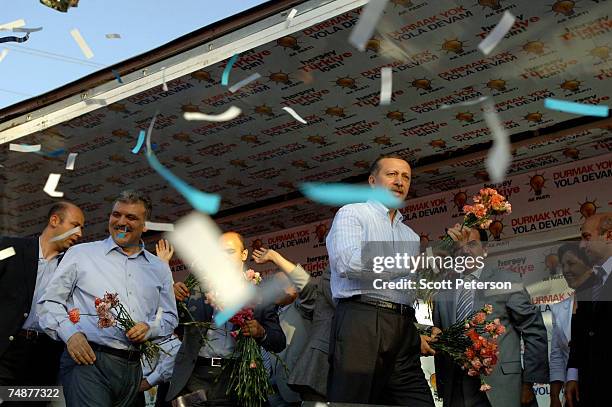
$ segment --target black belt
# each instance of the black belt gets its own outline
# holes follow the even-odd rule
[[[22,337],[28,340],[37,341],[35,340],[50,338],[44,333],[33,330],[29,330],[23,329],[16,334],[20,337]]]
[[[415,313],[413,308],[411,306],[378,299],[361,295],[357,295],[347,298],[342,298],[338,301],[343,302],[349,301],[352,302],[356,302],[380,308],[389,310],[401,315],[408,315],[414,317]]]
[[[229,358],[211,357],[202,357],[198,356],[196,363],[196,366],[215,367],[223,367],[233,360],[233,359]]]
[[[95,343],[89,342],[90,346],[94,351],[98,351],[109,354],[126,359],[133,362],[136,361],[140,361],[141,355],[140,351],[134,350],[125,350],[117,349]]]

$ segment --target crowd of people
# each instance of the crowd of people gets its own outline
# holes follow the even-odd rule
[[[553,322],[552,343],[549,357],[547,333],[539,308],[533,304],[525,288],[487,295],[483,290],[462,289],[441,291],[433,296],[432,313],[433,325],[424,330],[416,325],[413,290],[374,289],[371,283],[374,273],[364,260],[364,247],[377,242],[390,242],[394,250],[416,256],[420,254],[419,236],[405,223],[401,212],[374,201],[346,205],[338,210],[326,240],[330,266],[318,281],[274,249],[259,248],[250,254],[240,233],[225,232],[219,240],[229,259],[246,272],[248,262],[272,263],[280,270],[272,276],[277,286],[275,302],[258,304],[239,334],[254,338],[260,347],[273,390],[266,402],[271,406],[290,406],[305,401],[414,406],[434,406],[433,396],[421,367],[421,356],[435,357],[437,393],[447,407],[501,407],[537,405],[533,387],[537,383],[550,383],[550,406],[600,406],[605,398],[605,367],[611,356],[604,349],[610,329],[606,316],[611,307],[612,283],[607,282],[612,268],[612,213],[597,214],[587,218],[581,228],[581,242],[563,244],[558,251],[563,276],[576,294],[552,307]],[[192,322],[212,323],[218,311],[208,302],[205,288],[174,281],[169,266],[174,250],[164,239],[158,242],[155,255],[144,248],[142,235],[153,208],[147,196],[135,191],[123,191],[115,200],[108,219],[108,239],[77,244],[84,234],[85,214],[77,205],[63,201],[51,206],[44,231],[34,238],[2,237],[0,249],[14,247],[15,255],[0,261],[0,386],[47,386],[62,384],[66,406],[145,406],[144,392],[158,385],[156,406],[164,406],[200,393],[209,405],[236,405],[235,397],[227,391],[235,345],[230,322],[210,330]],[[486,305],[492,305],[492,316],[506,328],[499,340],[498,362],[487,380],[492,389],[483,393],[479,377],[471,376],[443,352],[433,350],[439,333]],[[385,188],[402,201],[406,199],[411,181],[411,167],[400,156],[381,156],[371,164],[369,185]],[[487,232],[454,224],[446,233],[455,243],[454,254],[487,258]],[[454,277],[469,281],[508,281],[519,284],[520,277],[485,262],[484,268],[475,265]],[[100,299],[107,293],[118,293],[121,307],[133,320],[128,330],[100,317]],[[152,363],[139,352],[137,344],[156,340],[163,349]],[[47,402],[26,402],[29,407]],[[78,319],[69,311],[79,309]]]

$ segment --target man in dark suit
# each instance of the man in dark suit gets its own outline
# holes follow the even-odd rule
[[[484,263],[484,267],[467,268],[461,277],[465,281],[490,282],[512,282],[512,290],[506,291],[465,289],[447,290],[438,292],[434,301],[433,322],[436,327],[446,329],[458,321],[466,318],[486,304],[493,305],[493,313],[487,317],[491,320],[498,318],[507,330],[498,340],[499,352],[497,364],[485,381],[493,387],[487,393],[480,391],[480,377],[469,376],[444,353],[439,351],[435,356],[437,392],[443,399],[445,407],[512,407],[537,405],[532,387],[534,383],[548,383],[549,379],[547,333],[539,308],[531,303],[530,296],[520,283],[520,278],[517,274],[495,269]],[[481,242],[487,240],[486,232],[481,229],[471,229],[457,225],[447,232],[461,247],[461,256],[486,259],[486,250]],[[523,363],[521,366],[521,339],[524,345]]]
[[[209,330],[191,326],[185,327],[182,343],[175,360],[175,365],[166,400],[170,401],[183,394],[191,393],[205,389],[208,401],[213,401],[217,403],[230,404],[234,402],[231,395],[226,395],[231,369],[222,369],[227,364],[232,363],[231,356],[236,342],[228,332],[233,328],[229,322],[224,326],[225,330]],[[275,306],[272,304],[267,306],[256,306],[254,310],[254,320],[248,322],[243,331],[244,336],[253,336],[264,349],[278,353],[286,347],[286,338],[280,326]],[[212,321],[215,310],[207,303],[201,291],[197,287],[192,294],[183,283],[175,283],[175,293],[177,300],[181,301],[187,298],[185,294],[190,295],[187,305],[194,320],[206,322]],[[243,266],[249,255],[241,236],[233,231],[222,234],[221,244],[231,258]],[[207,338],[207,344],[203,344],[202,338]]]
[[[608,404],[609,368],[612,363],[612,353],[607,351],[612,333],[612,328],[608,320],[612,314],[612,279],[608,277],[612,272],[612,213],[609,212],[587,218],[581,229],[582,240],[581,245],[594,264],[592,276],[577,291],[577,305],[576,312],[572,317],[570,349],[565,396],[569,407],[576,407],[579,400],[580,406],[602,406]]]
[[[0,262],[0,348],[0,385],[24,385],[39,386],[56,384],[60,356],[63,349],[63,343],[52,339],[45,334],[39,324],[36,306],[61,259],[62,253],[81,239],[84,222],[83,212],[74,204],[67,202],[59,202],[50,207],[47,224],[40,236],[29,238],[2,237],[0,241],[0,250],[12,247],[16,254]]]

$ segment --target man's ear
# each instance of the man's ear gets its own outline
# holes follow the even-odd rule
[[[244,263],[247,260],[249,252],[248,249],[244,249],[241,254],[241,259]]]
[[[376,185],[375,178],[373,175],[369,175],[368,180],[369,185],[374,186]]]
[[[60,224],[62,223],[60,218],[58,215],[54,214],[49,219],[49,223],[52,227],[56,227]]]

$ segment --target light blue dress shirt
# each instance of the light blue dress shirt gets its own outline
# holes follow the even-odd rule
[[[368,273],[373,271],[364,269],[361,256],[362,244],[366,242],[389,242],[394,251],[400,253],[406,253],[410,256],[417,256],[419,252],[420,237],[409,227],[403,223],[403,216],[398,210],[392,223],[389,217],[389,209],[380,203],[373,201],[368,202],[345,205],[335,215],[331,229],[326,239],[326,243],[331,271],[331,288],[334,299],[353,297],[358,294],[402,304],[411,305],[414,300],[414,293],[410,290],[378,290],[356,277],[360,273]],[[407,280],[412,277],[406,276]]]
[[[174,335],[169,339],[159,345],[164,352],[160,352],[157,361],[152,367],[143,356],[141,362],[143,373],[143,379],[146,379],[151,386],[155,386],[162,383],[170,381],[173,371],[175,358],[181,345],[181,341]]]
[[[34,330],[42,333],[43,331],[39,324],[39,319],[36,310],[37,304],[43,294],[45,289],[58,266],[57,256],[51,259],[47,260],[44,258],[39,236],[38,260],[38,264],[35,289],[33,296],[29,314],[21,329]]]
[[[173,282],[169,266],[143,248],[136,254],[129,256],[109,237],[105,240],[76,245],[67,251],[38,304],[40,326],[53,338],[59,338],[65,342],[75,333],[82,332],[87,336],[88,341],[118,349],[133,349],[133,345],[120,327],[99,328],[97,324],[98,319],[95,309],[95,298],[104,296],[105,292],[118,293],[119,299],[135,322],[147,322],[150,328],[146,339],[164,338],[171,335],[178,322],[175,298],[172,286]],[[79,308],[81,315],[80,322],[73,324],[68,318],[67,311],[73,308]],[[157,319],[158,308],[160,312]],[[94,314],[89,316],[82,314]]]

